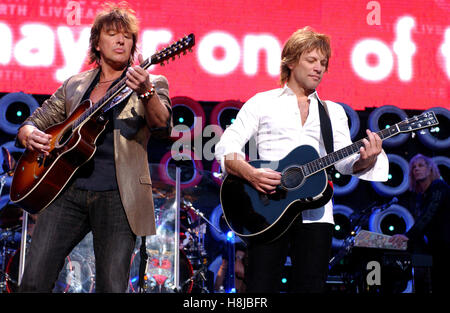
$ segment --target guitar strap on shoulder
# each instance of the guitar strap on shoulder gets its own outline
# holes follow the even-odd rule
[[[329,116],[327,107],[325,102],[323,102],[318,98],[318,102],[320,122],[321,132],[325,147],[327,154],[331,154],[334,150],[333,137],[331,121]],[[332,175],[331,174],[335,171],[334,166],[330,166],[327,170],[329,180],[331,180]]]

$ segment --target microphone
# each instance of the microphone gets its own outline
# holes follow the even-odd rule
[[[397,197],[393,197],[389,202],[381,206],[381,210],[387,209],[389,207],[394,204],[398,202],[398,198]]]

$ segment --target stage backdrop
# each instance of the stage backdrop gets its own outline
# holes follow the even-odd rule
[[[279,59],[283,44],[294,31],[307,25],[331,36],[333,52],[329,69],[319,90],[323,98],[346,103],[356,110],[390,104],[405,109],[425,109],[436,106],[449,107],[450,54],[450,4],[449,0],[379,1],[350,0],[294,1],[274,1],[176,0],[154,1],[128,1],[141,21],[139,47],[146,57],[190,32],[196,35],[196,43],[193,52],[163,67],[155,66],[150,72],[167,76],[170,82],[172,97],[185,96],[204,101],[219,101],[230,99],[245,101],[256,92],[278,87]],[[24,0],[2,0],[0,4],[0,92],[23,92],[31,94],[51,94],[69,76],[89,68],[86,62],[90,24],[102,1]]]

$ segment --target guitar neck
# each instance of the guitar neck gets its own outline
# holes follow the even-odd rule
[[[74,130],[95,114],[100,114],[107,111],[121,102],[129,96],[134,91],[127,87],[126,82],[127,78],[124,77],[110,89],[106,93],[103,97],[83,113],[72,125],[72,130]],[[180,56],[180,53],[186,54],[186,50],[191,51],[191,47],[195,44],[195,37],[193,33],[181,39],[169,46],[165,48],[160,52],[156,53],[139,65],[145,70],[146,70],[152,65],[161,63],[162,65],[171,58],[174,60],[176,55]]]
[[[359,153],[360,148],[364,146],[363,139],[361,139],[356,142],[350,145],[339,150],[333,152],[323,157],[302,165],[304,176],[310,176],[331,166],[343,159],[344,159],[354,154]],[[400,131],[397,125],[382,130],[376,133],[383,140],[387,139],[393,136],[398,134]],[[369,140],[368,137],[363,138]]]
[[[72,128],[73,129],[77,128],[80,125],[86,120],[92,116],[97,112],[103,108],[109,103],[117,96],[127,87],[126,82],[127,77],[124,77],[111,88],[106,92],[104,96],[89,108],[73,123]],[[147,60],[140,65],[140,66],[145,69],[149,67],[152,64]],[[109,109],[115,105],[113,102],[107,109]]]

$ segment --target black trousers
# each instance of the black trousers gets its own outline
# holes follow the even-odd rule
[[[323,293],[325,290],[325,285],[328,273],[328,266],[331,252],[331,248],[333,229],[333,225],[329,223],[302,223],[301,220],[296,220],[285,234],[274,242],[266,244],[248,245],[248,263],[246,271],[247,292],[274,293],[280,292],[281,286],[282,271],[287,257],[289,254],[292,264],[291,279],[288,283],[289,288],[287,292],[300,293]]]
[[[72,186],[66,190],[47,208],[38,217],[26,258],[25,267],[20,292],[51,292],[62,268],[66,257],[88,232],[92,230],[96,267],[95,292],[104,292],[122,293],[127,291],[130,268],[130,261],[135,246],[136,238],[129,225],[117,190],[96,192],[92,191],[80,190]]]

